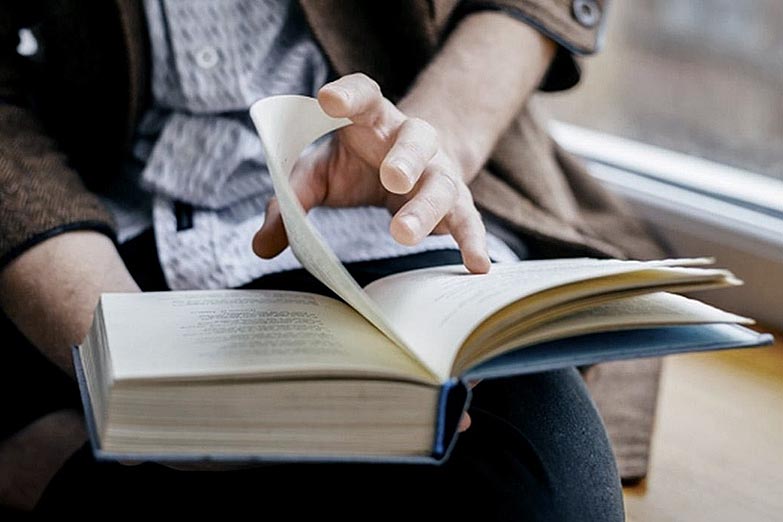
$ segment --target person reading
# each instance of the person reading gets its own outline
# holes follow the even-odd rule
[[[289,250],[260,146],[246,114],[251,102],[275,94],[315,94],[326,113],[354,122],[308,152],[292,177],[296,193],[341,260],[361,284],[398,271],[460,262],[475,274],[490,271],[490,262],[549,256],[655,257],[660,251],[637,222],[550,141],[532,117],[526,103],[534,89],[563,89],[579,79],[572,54],[594,52],[603,2],[554,3],[537,1],[376,3],[372,2],[120,0],[113,2],[4,3],[0,11],[0,300],[4,319],[4,400],[10,402],[0,436],[0,502],[11,507],[83,514],[100,506],[165,505],[197,510],[210,501],[219,506],[278,506],[292,513],[369,516],[358,501],[342,501],[346,492],[390,513],[432,512],[441,517],[475,515],[483,519],[622,520],[623,510],[619,478],[604,427],[575,368],[479,383],[462,427],[465,431],[447,464],[440,467],[377,465],[286,465],[212,473],[174,470],[153,463],[129,466],[96,464],[86,447],[69,348],[83,340],[100,293],[209,288],[324,289],[301,269]],[[37,36],[41,52],[21,57],[16,48],[23,27]],[[289,490],[297,490],[304,502],[292,506],[282,500]],[[31,399],[20,405],[11,398],[23,395]]]

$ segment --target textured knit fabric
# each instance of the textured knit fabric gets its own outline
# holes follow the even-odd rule
[[[236,287],[267,273],[301,267],[290,251],[272,260],[260,260],[250,249],[251,238],[262,222],[266,203],[274,193],[259,139],[246,114],[250,105],[259,98],[283,93],[313,95],[327,80],[329,66],[312,39],[299,9],[289,0],[145,0],[145,6],[151,42],[153,106],[140,123],[124,185],[113,189],[106,202],[115,215],[121,241],[139,232],[151,221],[156,233],[160,258],[169,285],[175,289]],[[431,236],[412,248],[395,243],[389,233],[390,214],[383,208],[364,207],[347,209],[316,208],[309,216],[341,260],[348,262],[393,257],[434,249],[457,248],[450,236]],[[497,238],[490,237],[490,253],[495,260],[515,260],[514,253]],[[183,227],[176,219],[182,202],[188,204],[190,225]],[[145,191],[152,195],[150,204],[145,202]]]

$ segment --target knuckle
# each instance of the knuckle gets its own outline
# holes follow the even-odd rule
[[[459,182],[455,179],[453,174],[442,172],[439,176],[440,184],[443,189],[448,196],[450,201],[455,201],[458,197],[460,193],[460,186]]]
[[[476,213],[473,218],[469,222],[472,230],[476,235],[477,237],[483,239],[486,235],[486,229],[483,221],[478,213]]]
[[[379,96],[381,96],[382,91],[380,86],[376,81],[371,78],[367,76],[364,76],[367,80],[369,88],[373,93]]]
[[[443,214],[445,209],[442,209],[436,197],[432,194],[422,194],[419,198],[419,205],[421,209],[431,221],[437,221]]]
[[[481,238],[485,233],[485,227],[483,221],[479,212],[470,200],[457,205],[457,206],[450,219],[450,225],[454,230],[461,231],[465,234],[476,235]]]
[[[450,217],[449,222],[449,227],[456,233],[463,235],[467,232],[470,226],[470,221],[469,215],[464,212],[455,211]]]
[[[378,83],[373,79],[367,75],[363,73],[355,73],[351,75],[368,93],[375,95],[381,95],[381,89]]]

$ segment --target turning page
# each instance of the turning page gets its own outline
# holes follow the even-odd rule
[[[297,258],[307,270],[348,303],[414,359],[419,361],[402,336],[385,318],[374,303],[348,272],[307,218],[304,210],[289,182],[289,177],[297,160],[306,147],[328,133],[350,124],[351,120],[333,118],[324,113],[316,99],[302,96],[291,95],[270,97],[257,101],[251,106],[250,114],[263,144],[269,170],[290,246]]]

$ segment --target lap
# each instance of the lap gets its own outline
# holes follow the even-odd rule
[[[614,462],[600,421],[576,371],[566,370],[480,383],[475,390],[475,400],[471,410],[473,422],[469,430],[460,436],[450,460],[442,466],[353,464],[313,464],[275,465],[238,471],[177,471],[152,463],[129,467],[116,463],[97,463],[86,446],[71,458],[49,485],[39,509],[61,513],[70,509],[85,514],[85,491],[97,512],[105,512],[105,505],[145,511],[150,506],[165,506],[173,511],[246,510],[304,516],[338,516],[343,520],[375,518],[388,515],[418,517],[426,513],[442,518],[476,516],[480,520],[622,520],[622,499]]]
[[[572,369],[482,382],[474,391],[471,428],[460,437],[449,461],[441,466],[330,464],[277,465],[239,471],[219,472],[178,471],[151,463],[130,467],[114,463],[96,463],[87,445],[77,452],[52,480],[42,499],[40,510],[62,512],[72,509],[82,515],[91,506],[104,515],[106,505],[114,509],[147,511],[153,506],[167,505],[170,510],[237,509],[320,516],[330,513],[346,519],[394,515],[419,518],[426,510],[439,518],[476,516],[481,520],[622,520],[622,497],[615,465],[603,425],[577,371]],[[31,397],[32,404],[19,405],[4,421],[6,433],[0,427],[0,438],[35,418],[35,410],[50,410],[79,404],[76,385],[16,334],[13,338],[12,360],[2,366],[9,375],[1,390],[11,405],[14,397]],[[393,272],[427,266],[461,262],[457,251],[437,251],[394,259],[351,264],[348,268],[362,285]],[[163,283],[158,267],[144,267],[154,252],[142,252],[155,244],[147,238],[124,252],[128,265],[148,275],[132,274],[151,290],[160,290]],[[253,288],[283,288],[326,293],[330,292],[302,270],[267,276],[246,286]],[[9,322],[0,328],[13,329]],[[291,504],[292,496],[300,500]]]

